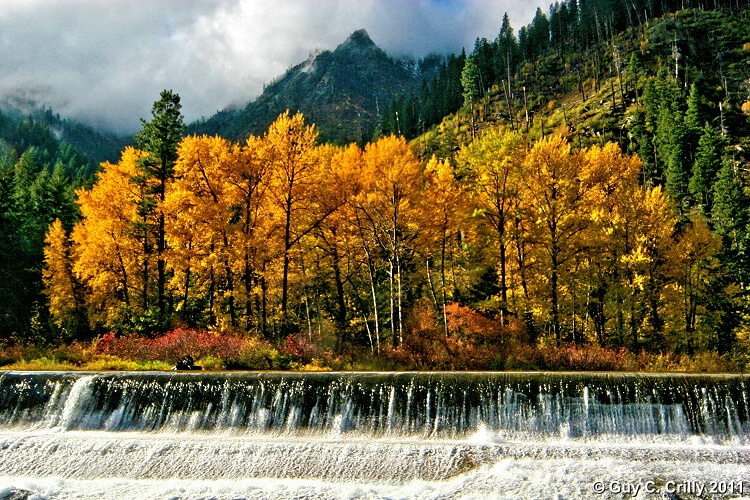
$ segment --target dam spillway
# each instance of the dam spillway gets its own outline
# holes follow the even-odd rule
[[[270,372],[207,373],[34,373],[0,372],[0,499],[3,486],[58,498],[86,498],[79,493],[102,484],[104,497],[125,498],[128,493],[111,489],[113,484],[123,484],[127,491],[155,491],[172,483],[186,495],[165,494],[164,498],[225,498],[271,498],[340,498],[340,491],[364,484],[366,494],[353,493],[346,498],[446,497],[445,490],[479,499],[482,491],[503,492],[492,486],[499,469],[527,479],[496,498],[543,498],[549,486],[559,498],[587,498],[596,471],[662,487],[669,482],[671,463],[686,480],[703,477],[706,482],[724,475],[738,494],[750,496],[750,453],[750,394],[747,376],[517,373],[292,373]],[[560,471],[575,464],[592,472],[570,477]],[[544,470],[549,484],[532,484],[535,472]],[[416,482],[427,490],[397,494]],[[292,487],[313,493],[300,495]],[[558,486],[552,479],[561,473]]]

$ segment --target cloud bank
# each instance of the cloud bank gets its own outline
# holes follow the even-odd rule
[[[543,1],[499,0],[151,0],[137,3],[132,0],[2,0],[0,7],[0,99],[32,100],[51,107],[60,114],[129,134],[140,127],[139,118],[149,118],[151,105],[164,87],[180,93],[187,122],[209,116],[228,105],[244,103],[260,95],[263,85],[304,59],[315,49],[333,49],[355,30],[365,27],[376,44],[391,54],[405,54],[419,57],[432,53],[471,51],[476,37],[496,38],[504,12],[508,12],[515,30],[529,23],[538,5],[545,9]]]

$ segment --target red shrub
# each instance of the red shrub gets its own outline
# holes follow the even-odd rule
[[[281,353],[292,358],[297,361],[307,364],[311,362],[313,358],[320,356],[320,350],[304,333],[299,333],[295,335],[289,335],[285,338],[281,348]]]
[[[232,336],[227,336],[214,332],[199,331],[192,329],[177,328],[159,337],[152,339],[136,336],[116,337],[114,333],[105,334],[96,344],[96,352],[116,356],[123,359],[142,360],[160,360],[173,363],[189,355],[196,359],[211,356],[221,359],[230,359],[236,357],[243,345],[244,339]]]
[[[122,359],[137,360],[145,360],[150,359],[148,346],[148,342],[145,338],[135,335],[121,337],[117,337],[114,333],[110,332],[102,336],[96,344],[95,349],[97,353],[115,356]]]
[[[504,368],[511,370],[541,370],[564,371],[634,371],[639,369],[639,360],[637,356],[624,348],[617,349],[603,348],[594,345],[584,346],[538,347],[520,345],[512,348],[506,353],[504,361]]]
[[[457,337],[473,343],[488,341],[500,340],[500,333],[499,322],[488,318],[477,311],[465,306],[462,306],[454,302],[445,306],[448,330],[451,337]]]
[[[236,356],[243,344],[243,339],[236,337],[222,335],[218,333],[179,328],[168,332],[162,336],[148,341],[148,346],[151,359],[157,359],[169,362],[174,362],[189,355],[196,359],[211,356],[222,359],[228,359]]]

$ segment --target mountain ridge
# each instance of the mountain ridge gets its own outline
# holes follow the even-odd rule
[[[422,82],[437,66],[435,57],[419,62],[393,58],[375,44],[365,29],[358,29],[334,49],[314,53],[307,59],[297,64],[267,86],[258,98],[237,109],[225,109],[206,119],[190,125],[188,132],[211,135],[216,134],[237,140],[250,134],[261,134],[283,111],[302,112],[308,121],[317,125],[322,141],[341,144],[352,142],[363,143],[372,138],[379,125],[380,107],[387,106],[395,96],[415,91]]]

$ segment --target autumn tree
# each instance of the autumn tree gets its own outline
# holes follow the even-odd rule
[[[263,142],[259,137],[249,136],[245,142],[233,164],[233,168],[225,180],[231,187],[232,205],[232,222],[238,226],[238,244],[235,248],[235,258],[241,262],[244,293],[245,327],[249,330],[253,323],[260,326],[261,331],[265,336],[267,325],[267,287],[264,269],[271,258],[273,251],[267,243],[271,236],[271,226],[266,219],[268,198],[267,193],[269,185],[268,164],[263,160],[264,148]],[[253,305],[261,317],[253,322]],[[260,288],[260,294],[256,291]]]
[[[566,140],[559,136],[551,136],[534,144],[522,163],[523,174],[521,180],[523,204],[533,225],[531,229],[531,240],[541,254],[540,268],[549,280],[546,286],[549,302],[548,315],[551,335],[558,345],[562,342],[562,320],[560,311],[561,297],[561,279],[565,279],[568,272],[568,266],[582,245],[582,234],[590,225],[588,200],[594,186],[598,180],[594,172],[589,169],[585,157],[580,153],[572,153]]]
[[[356,201],[357,207],[367,231],[368,235],[385,257],[388,264],[389,288],[389,309],[391,330],[394,336],[394,343],[399,344],[403,338],[403,265],[408,243],[414,236],[415,229],[414,220],[417,208],[417,199],[420,189],[420,163],[403,138],[388,136],[368,145],[364,152],[363,159],[364,163],[362,191]]]
[[[472,188],[473,200],[478,210],[478,214],[483,218],[496,234],[499,262],[501,316],[508,315],[508,291],[509,287],[508,266],[509,227],[513,220],[519,197],[519,185],[525,146],[521,135],[506,131],[491,130],[473,143],[462,150],[459,161]]]
[[[315,228],[316,248],[322,253],[330,267],[334,284],[335,296],[332,314],[338,331],[337,350],[342,348],[343,336],[348,327],[349,311],[345,289],[346,283],[351,281],[359,268],[357,261],[357,250],[360,246],[355,221],[354,208],[351,202],[361,189],[362,151],[355,143],[342,149],[330,146],[321,148],[321,189],[326,191],[329,203],[338,208]]]
[[[63,329],[65,337],[75,336],[79,337],[88,330],[87,318],[85,313],[83,289],[79,280],[73,272],[74,257],[71,253],[71,243],[69,236],[60,219],[56,219],[50,227],[45,240],[43,280],[44,284],[44,292],[49,300],[49,309],[57,325]]]
[[[83,189],[77,190],[78,202],[82,219],[74,228],[71,236],[75,258],[72,271],[86,288],[86,307],[92,325],[128,324],[136,317],[144,314],[143,301],[138,299],[139,291],[146,290],[144,269],[148,269],[150,255],[144,253],[139,235],[133,231],[133,221],[137,220],[141,190],[132,180],[137,174],[139,162],[144,154],[132,148],[126,148],[118,164],[104,163],[95,185],[89,190]]]
[[[172,227],[167,232],[168,240],[173,247],[174,265],[184,274],[183,297],[183,307],[187,306],[192,276],[197,279],[198,291],[208,299],[208,309],[212,323],[226,311],[228,325],[234,327],[238,326],[238,312],[235,298],[237,278],[234,268],[235,226],[232,222],[234,201],[227,181],[237,169],[238,147],[219,137],[201,137],[189,136],[181,142],[178,149],[179,154],[174,170],[176,180],[167,192],[165,208]],[[196,273],[194,268],[201,269],[204,273]]]
[[[673,326],[673,337],[670,343],[672,347],[692,353],[699,345],[700,340],[696,336],[700,313],[705,311],[705,306],[712,275],[717,271],[718,263],[717,257],[721,247],[721,239],[712,234],[702,216],[694,216],[673,247],[669,271],[674,281],[674,289],[677,299],[670,304],[678,310],[678,319]]]
[[[594,147],[585,152],[590,168],[597,173],[600,180],[593,192],[591,199],[592,232],[587,235],[587,253],[592,268],[588,271],[590,288],[587,313],[592,318],[597,341],[601,344],[628,345],[634,350],[640,349],[644,316],[645,288],[657,286],[656,277],[649,272],[659,269],[669,247],[676,218],[671,202],[660,189],[641,186],[638,182],[641,171],[639,158],[623,155],[616,145],[609,144],[602,148]],[[658,293],[654,298],[658,310]]]
[[[289,278],[293,255],[292,251],[298,244],[339,207],[335,203],[331,204],[325,195],[324,185],[320,181],[320,156],[316,147],[317,133],[313,125],[306,125],[300,112],[292,116],[288,112],[281,115],[270,127],[264,138],[264,159],[268,164],[270,179],[269,195],[271,201],[279,215],[278,223],[282,239],[282,250],[281,313],[283,327],[287,329],[290,319],[288,312],[289,290]]]
[[[451,165],[448,161],[440,161],[434,157],[427,163],[423,176],[424,180],[423,193],[419,209],[415,215],[419,230],[418,242],[422,248],[425,261],[428,287],[436,308],[442,312],[444,331],[448,335],[446,306],[453,297],[456,282],[450,283],[447,277],[447,266],[456,269],[455,254],[460,251],[460,245],[453,244],[465,238],[470,211],[466,190],[456,178]],[[435,293],[434,284],[430,269],[436,262],[439,281],[439,294]]]

